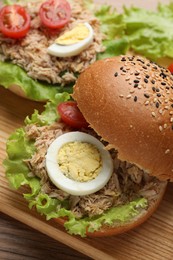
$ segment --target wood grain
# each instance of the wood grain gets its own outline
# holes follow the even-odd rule
[[[52,260],[53,258],[57,259],[70,260],[78,260],[76,259],[85,260],[89,260],[90,258],[67,246],[35,230],[8,216],[4,214],[1,214],[0,219],[0,260],[30,260],[34,259],[45,260]]]
[[[54,256],[54,252],[56,245],[66,245],[65,250],[70,253],[64,254],[60,253],[56,259],[75,259],[84,257],[84,259],[91,258],[95,259],[142,260],[173,260],[173,184],[169,184],[163,200],[157,211],[147,222],[134,230],[124,234],[115,237],[101,238],[97,238],[93,239],[89,238],[84,239],[68,235],[58,224],[53,221],[46,222],[45,219],[40,216],[35,212],[28,209],[27,203],[22,196],[22,189],[18,191],[10,189],[4,174],[4,170],[2,162],[6,156],[5,149],[6,140],[9,136],[16,128],[21,126],[26,115],[31,115],[34,109],[43,110],[43,104],[30,101],[18,97],[1,87],[0,88],[0,95],[1,99],[0,104],[0,179],[0,207],[2,212],[23,223],[20,230],[17,231],[10,226],[11,220],[3,214],[0,230],[0,259],[31,259],[52,259]],[[15,252],[11,240],[17,241],[18,237],[23,235],[27,229],[25,225],[29,226],[29,236],[24,238],[28,240],[28,253],[19,249],[19,255],[15,257]],[[116,4],[120,11],[122,4],[128,5],[132,3],[137,4],[144,5],[148,8],[155,8],[157,1],[124,1],[111,1]],[[41,248],[40,255],[34,255],[34,247],[31,246],[31,239],[34,246],[34,241],[44,241],[45,249]],[[5,242],[12,246],[11,253],[9,247],[9,257],[5,258],[4,252]],[[72,248],[87,256],[86,258],[82,255],[74,252],[73,250],[74,258],[69,258],[72,251],[68,251],[68,247]],[[51,239],[49,245],[46,249],[46,234]],[[22,239],[18,246],[18,248],[22,247]],[[38,230],[40,234],[30,228]],[[7,241],[7,233],[9,233],[8,239],[12,239]],[[17,228],[19,222],[15,222]],[[4,229],[5,225],[8,225],[7,229]],[[165,3],[170,1],[161,1]],[[49,250],[51,258],[49,258]]]

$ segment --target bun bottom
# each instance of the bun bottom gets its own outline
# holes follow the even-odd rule
[[[150,200],[149,202],[149,206],[147,210],[142,210],[140,214],[132,219],[128,222],[122,225],[116,225],[111,227],[106,225],[102,227],[99,231],[90,232],[86,232],[86,236],[89,237],[105,237],[112,236],[124,233],[133,229],[139,226],[143,223],[155,212],[159,205],[162,200],[163,197],[167,186],[167,182],[160,182],[160,191],[155,200]],[[62,218],[58,218],[54,220],[63,227],[67,219]]]
[[[15,94],[19,96],[24,98],[29,99],[26,95],[25,93],[19,85],[14,84],[12,85],[7,89],[9,90]]]
[[[26,94],[19,85],[14,84],[12,85],[7,89],[12,92],[18,96],[19,96],[28,100],[36,101],[36,100],[33,99],[28,97],[27,95],[26,97]],[[44,100],[37,100],[38,103],[39,102],[43,103],[47,101],[48,100],[42,99]]]

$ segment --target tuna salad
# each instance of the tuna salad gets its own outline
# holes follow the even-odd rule
[[[91,217],[99,215],[103,213],[110,208],[127,204],[136,199],[144,197],[151,203],[157,200],[157,196],[160,191],[160,181],[155,178],[150,176],[144,171],[134,165],[124,161],[120,161],[117,157],[117,151],[111,148],[110,152],[114,163],[114,167],[112,176],[104,188],[93,194],[82,196],[77,196],[71,195],[57,188],[50,180],[46,171],[45,160],[47,150],[51,143],[59,136],[72,130],[63,123],[56,122],[55,124],[48,126],[36,126],[35,124],[27,125],[25,129],[27,138],[34,141],[36,149],[37,149],[32,158],[25,161],[30,170],[29,177],[37,176],[40,179],[42,192],[52,198],[56,198],[61,201],[68,200],[69,204],[69,209],[75,214],[76,218],[82,218],[87,216]],[[84,129],[82,130],[100,139],[92,129]]]

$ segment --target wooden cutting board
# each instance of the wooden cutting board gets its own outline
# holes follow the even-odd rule
[[[69,246],[94,259],[117,259],[121,260],[125,259],[136,260],[173,260],[173,184],[169,184],[163,200],[157,211],[154,214],[147,222],[134,230],[124,234],[117,236],[105,238],[80,238],[68,235],[60,226],[52,221],[47,222],[35,212],[28,209],[27,203],[22,196],[22,189],[18,191],[10,189],[5,178],[4,169],[2,165],[2,162],[6,156],[5,147],[6,141],[9,136],[14,130],[22,125],[26,115],[31,115],[34,109],[43,110],[43,104],[23,99],[0,87],[0,95],[1,99],[0,104],[0,162],[0,207],[1,211],[37,230]],[[155,8],[157,4],[157,1],[146,0],[134,1],[112,1],[112,4],[117,6],[120,11],[122,4],[130,5],[131,3],[148,8]],[[108,2],[100,0],[99,3]],[[170,1],[161,1],[167,3]]]

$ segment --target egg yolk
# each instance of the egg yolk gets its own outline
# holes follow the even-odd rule
[[[85,24],[80,23],[82,24],[79,24],[71,30],[67,32],[66,32],[58,38],[55,41],[55,43],[62,45],[69,45],[77,43],[83,40],[89,36],[89,30],[85,25]]]
[[[76,181],[83,182],[89,181],[96,178],[101,170],[102,166],[102,161],[100,153],[96,147],[92,144],[83,142],[71,142],[63,145],[60,149],[58,153],[58,161],[59,167],[63,174],[67,177]]]

